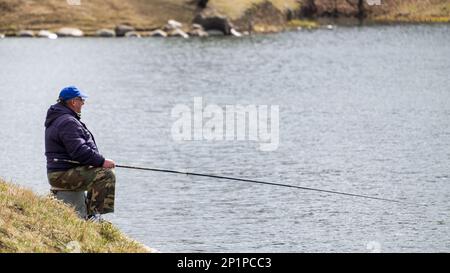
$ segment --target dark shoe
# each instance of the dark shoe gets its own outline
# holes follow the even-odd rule
[[[86,221],[96,223],[101,223],[105,221],[102,217],[101,214],[95,214],[93,215],[88,215],[86,219]]]

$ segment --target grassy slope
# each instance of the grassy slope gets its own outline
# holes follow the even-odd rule
[[[374,14],[372,19],[375,21],[398,22],[450,22],[450,0],[385,0],[385,5],[380,7],[381,11]]]
[[[258,4],[266,0],[210,0],[210,6],[215,8],[228,16],[232,19],[239,19],[245,12],[248,9],[254,4]],[[271,0],[270,2],[277,8],[282,12],[288,8],[293,9],[297,9],[298,5],[296,0]]]
[[[165,23],[169,19],[177,19],[183,21],[189,21],[192,19],[193,7],[185,4],[185,0],[131,0],[127,1],[117,0],[111,0],[107,1],[99,0],[81,0],[81,5],[77,6],[68,5],[65,0],[0,0],[0,29],[17,31],[17,30],[26,28],[38,30],[43,29],[57,30],[59,27],[68,26],[78,27],[89,33],[100,28],[112,28],[118,24],[123,23],[128,23],[138,28],[143,28],[148,29],[155,28]]]
[[[6,183],[0,179],[0,253],[5,252],[70,252],[74,250],[74,242],[78,242],[82,252],[150,252],[144,246],[126,237],[110,223],[89,223],[78,218],[73,209],[50,197],[39,197],[29,190]]]

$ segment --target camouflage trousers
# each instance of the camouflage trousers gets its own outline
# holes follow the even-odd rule
[[[87,212],[89,216],[98,213],[102,214],[114,212],[115,186],[115,182],[116,182],[114,170],[104,168],[88,166],[81,166],[65,171],[48,173],[48,179],[51,186],[57,190],[80,191],[87,191]]]

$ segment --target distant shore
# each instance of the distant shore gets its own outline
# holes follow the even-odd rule
[[[310,29],[338,25],[410,24],[450,23],[450,3],[445,0],[421,1],[417,0],[386,0],[373,1],[320,0],[312,1],[282,0],[209,0],[207,8],[199,8],[194,1],[166,0],[151,0],[145,1],[135,0],[125,1],[113,0],[106,4],[101,0],[80,1],[80,5],[69,5],[67,1],[47,0],[40,1],[0,0],[0,37],[80,37],[190,37],[194,36],[205,37],[210,35],[214,29],[224,34],[237,36],[255,33],[273,33],[302,28]],[[123,26],[129,27],[124,30],[117,29]]]

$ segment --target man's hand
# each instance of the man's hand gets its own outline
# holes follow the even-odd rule
[[[102,167],[105,168],[113,168],[115,167],[115,163],[114,161],[109,159],[105,159],[104,163]]]

